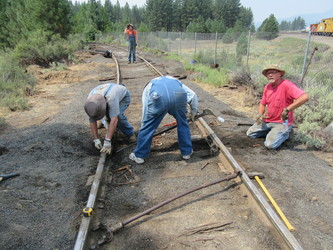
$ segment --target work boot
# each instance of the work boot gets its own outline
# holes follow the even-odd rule
[[[131,143],[136,142],[137,139],[135,133],[131,134],[133,135],[128,136],[128,141]]]
[[[182,156],[184,160],[189,160],[190,159],[192,154],[193,154],[193,149],[192,152],[188,155],[184,155]]]
[[[138,164],[140,164],[144,163],[144,159],[138,157],[137,158],[133,152],[129,155],[129,159],[133,160],[134,161]]]

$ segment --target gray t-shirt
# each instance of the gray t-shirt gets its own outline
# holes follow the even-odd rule
[[[94,94],[98,94],[103,95],[106,99],[108,116],[111,118],[118,116],[120,112],[120,104],[121,102],[125,97],[128,92],[128,90],[122,85],[117,84],[113,83],[107,83],[98,86],[93,89],[89,94],[89,96],[93,95]]]

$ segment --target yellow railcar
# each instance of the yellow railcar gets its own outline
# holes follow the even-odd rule
[[[332,18],[322,19],[320,23],[319,23],[317,27],[316,34],[322,36],[333,36],[333,16]]]

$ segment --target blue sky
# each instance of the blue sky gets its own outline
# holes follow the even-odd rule
[[[254,17],[254,23],[261,22],[272,14],[278,19],[282,19],[297,16],[301,16],[305,14],[320,13],[333,9],[333,0],[277,0],[273,1],[269,0],[240,0],[241,5],[245,7],[251,7]],[[127,3],[131,6],[136,5],[139,7],[143,6],[146,2],[146,0],[119,0],[120,5],[123,6]],[[72,0],[72,2],[78,1],[81,2],[87,2],[87,0]],[[111,0],[111,4],[116,4],[117,0]],[[101,0],[103,4],[105,0]],[[328,18],[327,16],[322,18]]]

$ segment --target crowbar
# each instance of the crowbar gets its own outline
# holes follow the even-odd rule
[[[142,216],[150,214],[153,211],[173,201],[186,195],[201,189],[217,184],[224,181],[228,181],[236,178],[242,174],[241,172],[236,170],[233,174],[228,175],[225,177],[217,180],[210,183],[206,184],[193,188],[174,197],[164,201],[140,213],[122,222],[119,222],[114,225],[115,226],[107,227],[102,228],[107,230],[107,236],[104,236],[102,240],[97,243],[100,245],[109,242],[113,239],[113,234],[121,229],[126,225],[142,217]]]
[[[199,114],[194,117],[195,120],[201,117],[208,115],[212,115],[216,117],[216,116],[211,109],[207,108],[205,108],[202,113]],[[168,126],[160,131],[153,134],[153,137],[155,137],[164,133],[177,127],[177,123],[175,121],[175,124],[170,126]],[[132,146],[137,144],[137,142],[134,142],[117,150],[115,153],[118,153],[124,150],[125,149],[132,147]],[[188,121],[190,121],[189,119]],[[169,125],[168,123],[167,125]]]

